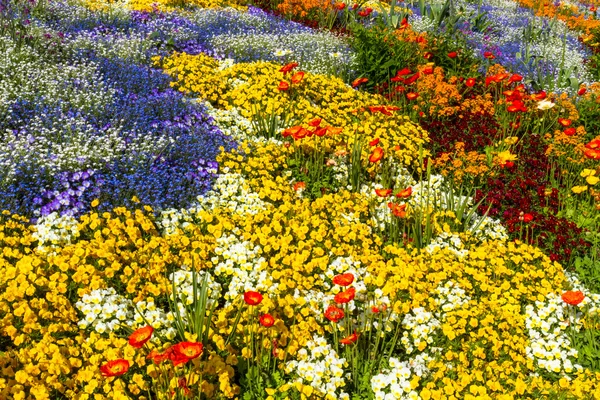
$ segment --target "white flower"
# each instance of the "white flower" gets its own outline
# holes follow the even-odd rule
[[[539,101],[537,107],[540,110],[548,110],[554,107],[556,105],[550,101],[546,100],[541,100],[543,101]]]

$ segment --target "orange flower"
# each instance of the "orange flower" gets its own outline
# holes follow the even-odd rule
[[[121,359],[110,361],[104,364],[100,368],[101,374],[105,377],[110,377],[119,376],[125,374],[128,370],[130,366],[129,360]]]
[[[309,133],[309,131],[301,126],[295,126],[286,129],[282,132],[283,137],[287,137],[291,136],[295,139],[293,140],[298,140],[303,138],[307,136]]]
[[[244,300],[246,304],[253,306],[257,305],[261,303],[263,299],[263,295],[258,292],[254,291],[248,291],[244,293]]]
[[[423,68],[422,72],[426,75],[430,75],[434,73],[434,67],[429,65],[424,68]]]
[[[412,187],[409,186],[409,187],[403,190],[402,190],[398,193],[396,195],[397,198],[407,198],[411,196],[412,194]]]
[[[320,118],[314,118],[314,119],[308,122],[308,125],[313,127],[317,127],[321,125],[322,119]]]
[[[340,11],[344,9],[346,6],[346,4],[341,2],[337,3],[334,6],[335,9]]]
[[[359,336],[355,331],[354,333],[340,340],[340,343],[345,345],[349,345],[355,343],[357,340]]]
[[[286,91],[289,90],[289,83],[288,83],[284,81],[280,81],[279,85],[278,86],[278,90],[282,91]]]
[[[151,337],[154,331],[153,327],[149,325],[138,329],[131,334],[129,338],[129,344],[135,348],[141,348]]]
[[[364,83],[368,82],[368,79],[363,77],[355,79],[352,83],[352,87],[355,88]]]
[[[531,96],[533,100],[541,101],[542,100],[546,99],[547,95],[545,91],[541,91]]]
[[[581,291],[567,291],[561,295],[562,300],[566,303],[570,305],[576,306],[582,302],[585,296],[584,295]]]
[[[584,154],[587,158],[596,160],[600,160],[600,150],[592,149],[588,149],[584,151]]]
[[[298,192],[296,191],[302,190],[306,188],[306,183],[302,181],[299,182],[296,182],[293,186],[294,191]]]
[[[413,100],[417,99],[419,96],[419,94],[418,93],[410,92],[406,94],[407,99],[412,101]]]
[[[383,158],[384,154],[384,152],[382,148],[380,147],[376,147],[371,154],[369,158],[369,160],[371,163],[375,163],[379,161]]]
[[[566,119],[558,118],[558,123],[564,127],[567,127],[571,125],[571,121],[570,119]]]
[[[595,139],[589,142],[590,143],[585,144],[585,147],[588,149],[599,149],[600,147],[600,139]]]
[[[398,205],[394,203],[390,202],[388,204],[388,209],[389,207],[392,212],[392,214],[400,218],[402,218],[406,217],[406,209],[407,205],[406,204]]]
[[[512,74],[509,79],[509,83],[515,82],[519,82],[523,80],[523,77],[521,75],[517,74]]]
[[[172,362],[174,366],[186,363],[189,361],[198,357],[202,354],[203,350],[203,344],[195,342],[180,342],[167,350],[168,357]]]
[[[290,63],[289,63],[281,68],[279,71],[280,72],[284,72],[282,73],[286,74],[291,71],[298,66],[298,63],[294,62]]]
[[[156,349],[153,349],[147,356],[146,358],[152,360],[155,364],[159,364],[168,358],[168,354],[158,352]]]
[[[292,76],[291,81],[293,84],[297,84],[301,82],[303,79],[305,74],[301,71],[299,71]]]
[[[375,145],[379,144],[380,140],[379,138],[375,138],[375,139],[370,142],[369,141],[369,146],[377,146]]]
[[[264,314],[259,317],[259,323],[263,326],[268,328],[269,327],[273,326],[275,321],[272,315],[268,314]]]
[[[344,311],[340,308],[334,305],[330,305],[326,310],[324,314],[325,318],[332,322],[336,323],[342,319],[344,318]]]
[[[392,189],[375,189],[375,192],[377,196],[382,197],[387,197],[391,195],[392,193]]]
[[[343,273],[345,274],[336,275],[332,280],[334,284],[342,286],[348,286],[353,283],[354,279],[354,275],[351,273]]]
[[[356,292],[355,288],[351,287],[351,288],[339,293],[334,296],[334,301],[338,304],[344,304],[349,302],[353,300],[355,296]]]

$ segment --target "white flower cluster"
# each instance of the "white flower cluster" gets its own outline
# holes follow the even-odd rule
[[[451,311],[459,307],[466,305],[471,299],[461,287],[456,282],[448,281],[444,284],[440,284],[435,290],[435,299],[437,306],[441,311],[439,312],[440,316],[444,313]]]
[[[179,230],[184,231],[187,227],[196,222],[198,222],[193,209],[186,210],[184,209],[179,210],[173,209],[162,211],[156,221],[157,226],[161,229],[161,233],[166,236],[171,235],[175,235]]]
[[[224,173],[218,176],[214,184],[212,190],[208,192],[203,196],[198,196],[199,206],[209,211],[219,208],[242,215],[246,214],[255,215],[266,209],[267,205],[259,198],[258,194],[252,191],[241,174],[232,173],[228,173],[228,169],[224,167]]]
[[[125,297],[120,295],[112,288],[105,289],[97,289],[85,295],[74,305],[84,314],[84,318],[78,322],[79,329],[85,329],[91,326],[97,333],[102,333],[113,330],[120,325],[128,325],[132,319],[133,315],[132,311],[133,307],[133,303]]]
[[[134,329],[148,325],[152,326],[160,335],[170,339],[176,338],[176,329],[172,326],[176,316],[171,312],[167,312],[157,307],[153,301],[141,301],[135,304],[134,317],[132,323],[130,320],[129,325]],[[179,307],[180,315],[185,316],[185,312],[180,304]]]
[[[418,355],[410,360],[403,362],[392,356],[389,360],[389,368],[384,369],[381,374],[376,375],[371,378],[371,389],[373,390],[376,400],[395,400],[399,399],[406,400],[411,400],[420,399],[418,393],[413,389],[410,381],[415,375],[421,377],[429,373],[427,365],[433,358],[426,353]]]
[[[481,241],[492,240],[508,240],[508,234],[506,228],[502,224],[500,220],[485,216],[474,216],[471,221],[467,229],[467,231],[472,233],[475,238]]]
[[[329,345],[324,337],[317,336],[307,343],[306,347],[299,350],[297,355],[297,359],[286,363],[285,369],[286,373],[298,376],[294,382],[310,386],[318,393],[324,397],[346,400],[350,399],[349,395],[341,390],[345,386],[344,373],[343,369],[347,364],[345,358],[340,358],[334,349]]]
[[[32,237],[38,241],[37,251],[45,252],[55,247],[70,244],[72,239],[78,234],[78,220],[70,216],[61,216],[56,211],[46,216],[39,218],[34,226],[35,231],[32,233]]]
[[[580,316],[576,315],[576,308],[565,303],[558,294],[550,293],[544,302],[536,301],[535,305],[527,305],[526,310],[526,327],[528,331],[530,342],[526,349],[528,357],[536,361],[538,367],[556,373],[571,373],[575,370],[581,371],[582,367],[574,362],[578,354],[577,350],[572,349],[567,332],[570,328],[578,331],[581,327],[581,321]]]
[[[194,272],[185,267],[169,275],[169,280],[174,284],[177,297],[187,305],[194,303]],[[208,286],[208,302],[207,307],[210,308],[212,304],[220,298],[222,288],[220,284],[216,282],[210,273],[202,270],[195,272],[196,278],[197,292],[205,279]]]
[[[260,256],[262,249],[258,246],[248,241],[242,241],[234,234],[230,235],[224,235],[217,239],[216,246],[214,252],[217,255],[211,259],[214,266],[214,274],[223,279],[231,279],[227,291],[224,296],[228,301],[232,301],[245,292],[251,290],[265,293],[277,291],[277,285],[272,282],[269,274],[266,269],[266,262],[265,258]]]
[[[465,247],[460,238],[458,234],[454,233],[443,232],[439,234],[439,235],[432,239],[432,241],[425,249],[428,253],[432,254],[435,252],[445,249],[456,256],[458,259],[465,257],[469,252]]]
[[[421,307],[415,308],[405,315],[403,320],[402,325],[405,330],[401,339],[401,342],[405,347],[407,354],[411,354],[416,350],[423,351],[428,345],[433,343],[433,333],[440,328],[441,325],[439,320],[431,313]]]

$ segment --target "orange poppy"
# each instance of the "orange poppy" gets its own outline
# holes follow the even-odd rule
[[[396,195],[397,198],[407,198],[411,196],[412,194],[412,187],[409,186],[408,188],[402,190],[398,193]]]
[[[352,287],[340,293],[339,293],[334,296],[334,301],[338,304],[343,304],[348,303],[354,299],[356,294],[356,289]]]
[[[291,81],[293,84],[297,84],[301,82],[303,79],[305,74],[301,71],[299,71],[292,76]]]
[[[596,160],[600,160],[600,150],[592,149],[588,149],[584,151],[584,154],[587,158]]]
[[[168,358],[168,354],[158,352],[156,349],[153,349],[147,356],[146,358],[152,360],[155,364],[159,364]]]
[[[317,129],[313,132],[315,136],[324,137],[328,130],[326,127],[322,127],[322,128]]]
[[[354,279],[354,275],[351,273],[343,273],[345,274],[336,275],[332,280],[334,284],[342,286],[348,286],[353,283]]]
[[[369,158],[369,160],[371,163],[375,163],[379,161],[383,158],[384,154],[384,152],[382,148],[380,147],[376,147],[371,154]]]
[[[541,91],[537,93],[533,95],[532,94],[532,99],[535,100],[540,101],[546,99],[547,95],[545,91]]]
[[[346,6],[346,4],[341,2],[337,3],[334,6],[335,9],[340,11],[344,9]]]
[[[372,13],[373,12],[373,8],[367,7],[365,9],[358,12],[358,15],[362,17],[366,17]]]
[[[363,77],[362,77],[354,80],[351,85],[354,89],[355,88],[364,83],[368,82],[368,79]]]
[[[377,196],[382,197],[387,197],[391,195],[392,193],[392,189],[375,189],[375,192]]]
[[[322,119],[320,118],[315,118],[307,123],[309,124],[307,125],[311,126],[316,127],[320,126]]]
[[[100,367],[101,374],[105,377],[110,377],[119,376],[125,374],[128,370],[130,366],[129,360],[121,359],[109,361]]]
[[[369,146],[377,146],[375,145],[379,144],[380,140],[379,138],[375,138],[375,139],[370,142],[369,141]]]
[[[189,360],[194,359],[198,357],[202,354],[203,350],[203,344],[195,342],[180,342],[172,347],[172,353],[183,356]]]
[[[298,63],[294,62],[287,64],[280,69],[279,72],[284,72],[282,73],[286,74],[291,71],[298,66]]]
[[[509,79],[509,83],[515,82],[519,82],[523,80],[523,77],[521,75],[517,74],[512,74]]]
[[[306,188],[306,183],[302,181],[299,182],[296,182],[293,186],[294,191],[298,192],[296,191],[302,190]]]
[[[419,94],[418,93],[410,92],[406,94],[407,99],[412,101],[413,100],[417,99],[419,96]]]
[[[330,305],[326,310],[324,314],[325,318],[332,322],[336,323],[342,319],[344,318],[344,311],[340,308],[334,305]]]
[[[570,305],[576,306],[577,305],[581,303],[585,297],[585,295],[580,291],[567,291],[562,294],[561,297],[564,302]]]
[[[269,314],[264,314],[259,317],[259,323],[263,326],[268,328],[269,327],[273,326],[275,321],[273,316]]]
[[[589,142],[590,143],[585,144],[585,147],[589,149],[596,149],[600,148],[600,139],[595,139]]]
[[[282,91],[286,91],[289,90],[290,84],[284,81],[280,81],[279,85],[278,86],[278,90]]]
[[[263,299],[263,295],[258,292],[254,291],[246,291],[243,296],[245,303],[249,305],[253,306],[257,305],[261,303]]]
[[[564,127],[567,127],[571,125],[571,120],[569,119],[558,118],[558,123]]]
[[[153,327],[149,325],[138,329],[131,334],[129,338],[129,344],[135,348],[141,348],[151,337],[154,331]]]
[[[406,214],[406,209],[407,205],[405,204],[400,205],[390,202],[388,203],[388,207],[391,210],[393,215],[402,218],[406,217],[407,213]]]
[[[345,345],[349,345],[355,343],[357,340],[359,336],[355,331],[354,333],[340,340],[340,343]]]

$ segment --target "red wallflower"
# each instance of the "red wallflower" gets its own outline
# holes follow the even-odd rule
[[[149,325],[138,329],[131,334],[129,338],[129,344],[135,348],[141,348],[151,337],[154,331],[153,327]]]
[[[338,275],[337,275],[332,279],[333,283],[342,286],[348,286],[353,283],[354,279],[354,275],[351,273],[346,273]]]
[[[336,323],[342,319],[344,318],[344,311],[340,308],[334,305],[330,305],[326,310],[324,315],[326,319],[327,319],[332,322]]]
[[[262,302],[263,296],[259,292],[253,291],[248,291],[244,293],[244,300],[246,304],[254,306],[259,304]]]
[[[109,361],[100,367],[101,374],[106,377],[110,377],[119,376],[125,374],[128,370],[130,366],[129,360],[121,359],[116,359],[118,360]]]
[[[269,327],[273,326],[275,321],[273,316],[269,314],[264,314],[259,317],[259,323],[263,326],[268,328]]]
[[[356,293],[356,289],[352,287],[344,291],[339,293],[334,296],[334,301],[338,304],[343,304],[347,303],[351,301],[355,298]]]
[[[567,304],[575,306],[581,303],[585,297],[585,295],[580,291],[567,291],[561,295],[562,300]]]

